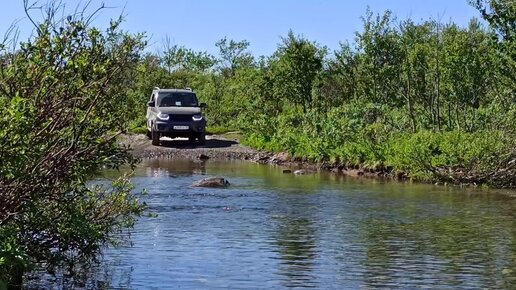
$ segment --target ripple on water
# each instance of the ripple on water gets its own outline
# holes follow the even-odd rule
[[[202,165],[187,163],[173,163],[161,160],[158,168],[152,163],[142,165],[134,179],[138,189],[147,188],[149,194],[144,200],[158,217],[140,219],[131,234],[132,246],[106,249],[97,279],[111,288],[156,289],[172,288],[195,289],[257,289],[308,288],[327,289],[394,288],[471,289],[475,288],[516,289],[516,262],[516,199],[506,196],[430,186],[368,181],[319,175],[299,176],[281,174],[281,169],[247,163],[209,161]],[[233,185],[226,189],[192,188],[191,183],[207,176],[225,176]]]

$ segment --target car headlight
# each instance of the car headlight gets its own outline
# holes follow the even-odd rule
[[[200,114],[196,114],[192,116],[193,121],[201,121],[203,118],[204,117]]]
[[[165,121],[169,120],[170,116],[168,114],[164,114],[160,112],[160,113],[157,114],[157,118],[163,121]]]

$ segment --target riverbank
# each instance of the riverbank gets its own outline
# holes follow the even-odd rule
[[[109,288],[137,289],[144,285],[149,288],[164,289],[184,288],[191,289],[237,289],[275,289],[311,287],[315,289],[391,287],[405,289],[432,287],[469,289],[477,287],[508,288],[516,282],[514,270],[516,249],[510,246],[516,234],[515,222],[516,198],[472,188],[466,189],[395,182],[384,182],[326,174],[298,176],[283,173],[281,168],[244,161],[209,160],[205,162],[175,159],[146,159],[136,168],[133,181],[137,189],[145,188],[148,193],[143,199],[157,218],[140,218],[131,232],[131,246],[106,249],[103,256],[105,262],[97,277]],[[206,188],[189,186],[202,178],[222,175],[232,183],[228,188]],[[397,261],[376,267],[374,263],[386,258]]]
[[[194,159],[237,160],[245,160],[262,164],[285,167],[285,172],[294,172],[299,169],[298,173],[304,174],[317,171],[322,170],[354,177],[366,177],[391,178],[401,180],[407,180],[408,176],[403,173],[395,175],[387,168],[380,167],[374,168],[368,168],[364,166],[347,166],[339,164],[324,163],[319,163],[306,160],[296,160],[291,158],[288,153],[284,152],[280,153],[272,153],[254,149],[244,145],[239,142],[238,138],[231,138],[224,135],[210,135],[206,137],[206,144],[202,145],[192,144],[185,139],[171,139],[163,138],[161,142],[161,146],[153,146],[148,138],[142,134],[137,134],[133,135],[125,135],[122,139],[120,143],[130,147],[134,156],[139,158],[148,159],[155,158],[178,159]]]
[[[409,173],[401,171],[396,171],[391,168],[380,165],[371,166],[325,162],[317,162],[306,159],[293,158],[287,152],[275,153],[254,149],[240,143],[237,134],[207,135],[206,145],[191,144],[188,140],[163,138],[160,146],[153,146],[148,138],[142,134],[135,135],[125,135],[120,143],[130,147],[135,157],[142,158],[190,159],[241,160],[245,160],[262,164],[285,167],[286,174],[298,170],[298,173],[305,174],[322,170],[353,177],[384,178],[401,181],[416,180],[424,182],[444,185],[451,184],[462,186],[478,186],[483,185],[480,178],[459,168],[454,171],[436,172],[437,179],[431,180],[423,180],[411,177]],[[502,175],[499,179],[503,178],[503,174],[511,173],[503,170],[497,173]],[[462,176],[467,174],[471,174],[470,181]],[[497,187],[504,188],[515,187],[505,185]],[[516,166],[512,162],[509,166]]]
[[[232,139],[219,135],[212,135],[206,136],[206,141],[205,145],[192,144],[186,139],[174,139],[162,138],[161,146],[153,146],[148,138],[142,134],[136,134],[134,135],[124,135],[120,141],[122,145],[130,146],[134,156],[140,158],[196,159],[206,158],[224,160],[253,160],[261,158],[267,154],[240,144],[237,139]]]

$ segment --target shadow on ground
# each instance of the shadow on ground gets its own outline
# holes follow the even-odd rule
[[[233,145],[239,144],[237,142],[232,140],[218,139],[207,139],[204,145],[199,145],[198,142],[191,142],[186,139],[161,139],[161,146],[169,148],[225,148],[230,147]]]

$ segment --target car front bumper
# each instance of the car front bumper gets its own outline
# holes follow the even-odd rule
[[[162,133],[184,134],[201,133],[205,132],[206,121],[203,119],[200,121],[181,122],[167,121],[157,121],[155,124],[155,131]]]

